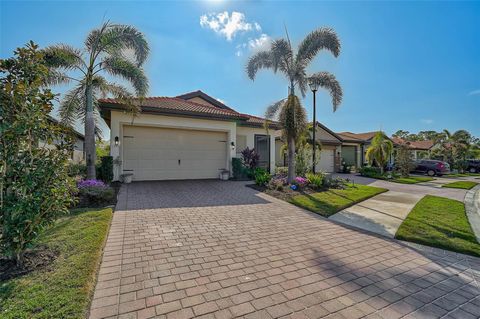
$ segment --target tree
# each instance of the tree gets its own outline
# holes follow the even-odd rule
[[[328,90],[332,98],[333,109],[335,112],[342,99],[342,90],[340,85],[333,74],[326,72],[319,72],[308,76],[306,70],[308,66],[320,51],[325,50],[330,51],[336,58],[340,53],[340,42],[335,32],[329,28],[321,28],[312,32],[299,44],[298,49],[294,52],[289,37],[272,41],[270,49],[258,52],[249,59],[246,69],[249,78],[253,81],[259,69],[271,69],[275,74],[279,71],[285,76],[289,83],[289,92],[288,97],[269,106],[266,112],[266,119],[278,118],[283,134],[288,146],[288,182],[291,183],[295,177],[295,142],[306,126],[306,112],[295,93],[295,88],[298,87],[303,98],[308,90],[308,81],[316,82],[319,86]]]
[[[148,91],[148,81],[142,66],[147,58],[149,51],[149,47],[144,35],[132,26],[115,24],[106,21],[101,27],[90,32],[85,41],[85,49],[79,50],[65,44],[53,45],[43,50],[46,63],[52,69],[50,83],[64,83],[72,80],[77,82],[76,86],[65,94],[60,105],[60,116],[63,124],[71,125],[79,118],[83,119],[85,127],[85,148],[87,167],[87,179],[95,179],[95,165],[96,161],[95,142],[95,134],[96,130],[95,119],[99,117],[97,99],[111,94],[116,98],[124,101],[127,106],[128,111],[135,113],[137,109],[136,105],[132,102],[134,93],[142,98]],[[102,71],[112,76],[119,76],[131,84],[135,92],[133,93],[124,86],[110,82],[101,75]],[[67,76],[66,71],[75,71],[76,74],[81,74],[79,78]]]
[[[403,130],[400,130],[396,131],[393,135],[392,133],[392,137],[400,138],[406,140],[407,140],[410,135],[410,132],[408,131]]]
[[[48,115],[53,107],[54,94],[50,90],[43,87],[49,75],[48,69],[44,64],[43,56],[38,50],[38,46],[31,42],[26,47],[17,49],[14,53],[14,57],[0,61],[0,71],[2,75],[0,81],[0,192],[0,252],[16,260],[19,266],[23,265],[24,251],[35,241],[41,230],[53,222],[59,215],[68,213],[68,208],[74,201],[74,180],[68,176],[67,167],[70,152],[73,148],[73,135],[72,131],[51,121]],[[53,147],[55,142],[58,147]]]
[[[372,140],[371,145],[367,148],[366,153],[366,158],[370,165],[375,161],[379,167],[382,175],[384,172],[384,168],[388,162],[388,160],[393,150],[393,142],[388,138],[384,132],[381,131],[377,132]]]
[[[408,144],[401,144],[397,147],[395,157],[395,161],[396,167],[399,172],[402,176],[403,177],[408,177],[409,175],[413,160],[413,156],[412,152],[409,148],[409,142],[406,143]]]

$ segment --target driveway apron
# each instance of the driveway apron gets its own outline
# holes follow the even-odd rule
[[[480,259],[415,245],[409,245],[340,224],[248,188],[241,182],[201,181],[154,182],[123,185],[105,248],[89,316],[93,319],[102,318],[297,318],[424,318],[478,318],[480,314],[480,290],[478,284],[480,273]]]

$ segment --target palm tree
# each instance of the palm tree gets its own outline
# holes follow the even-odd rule
[[[67,83],[73,80],[77,82],[76,86],[65,94],[61,102],[59,111],[62,123],[72,126],[77,119],[83,119],[85,127],[85,148],[87,167],[87,179],[95,179],[95,164],[96,160],[95,145],[95,135],[98,131],[94,120],[99,118],[97,98],[111,95],[126,102],[127,108],[130,112],[137,112],[137,107],[132,103],[134,95],[141,97],[148,92],[148,81],[142,66],[149,54],[149,47],[144,35],[132,26],[115,24],[106,21],[100,28],[92,30],[88,35],[85,41],[85,48],[81,50],[64,44],[53,45],[43,50],[44,58],[51,71],[50,84]],[[122,85],[110,82],[101,73],[119,77],[130,83],[133,88],[134,92]],[[70,71],[74,74],[70,77],[64,72]]]
[[[322,50],[330,51],[336,58],[340,52],[340,42],[335,32],[329,28],[321,28],[312,32],[301,42],[296,51],[293,50],[287,32],[287,38],[271,41],[271,49],[258,52],[249,59],[246,70],[249,78],[253,81],[259,69],[271,69],[274,73],[281,72],[289,82],[289,93],[287,98],[279,101],[268,107],[265,115],[267,119],[277,118],[283,130],[283,134],[288,146],[288,183],[292,182],[295,177],[295,142],[306,126],[306,112],[295,93],[295,86],[299,89],[303,98],[306,94],[309,81],[317,82],[319,86],[328,90],[332,98],[333,110],[336,110],[342,99],[342,90],[340,85],[333,74],[326,72],[319,72],[308,76],[306,69],[318,53]]]
[[[392,141],[388,138],[384,132],[381,131],[377,132],[372,140],[371,145],[367,148],[366,153],[366,160],[372,165],[374,159],[379,166],[381,174],[385,173],[384,172],[384,168],[388,162],[388,160],[393,150],[394,145]]]

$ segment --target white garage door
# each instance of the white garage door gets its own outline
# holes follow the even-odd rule
[[[220,171],[226,168],[227,144],[227,136],[225,132],[202,131],[132,126],[123,126],[123,167],[124,173],[133,173],[133,180],[161,180],[184,179],[195,179],[218,178]]]
[[[320,160],[318,164],[318,166],[321,171],[328,172],[334,172],[334,149],[322,149],[321,152]]]

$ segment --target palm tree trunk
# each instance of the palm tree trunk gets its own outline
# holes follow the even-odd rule
[[[95,165],[96,161],[95,138],[95,122],[93,110],[93,95],[92,86],[87,84],[86,91],[86,107],[85,130],[85,149],[87,169],[87,179],[96,179],[96,174]]]
[[[293,137],[288,137],[288,173],[287,182],[290,184],[294,181],[295,177],[295,138]]]

